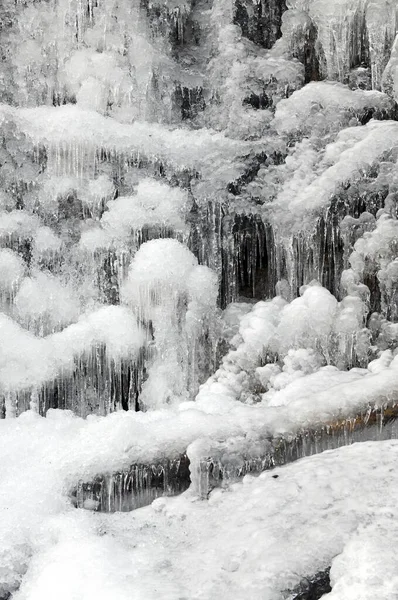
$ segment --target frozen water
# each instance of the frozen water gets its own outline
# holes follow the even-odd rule
[[[353,91],[343,84],[327,82],[312,82],[295,92],[287,99],[280,101],[276,107],[274,125],[278,132],[287,134],[293,137],[319,137],[337,132],[350,124],[355,122],[359,125],[365,116],[374,115],[377,119],[393,114],[394,104],[390,96],[380,92],[357,89]]]
[[[313,171],[304,177],[310,177],[309,183],[298,189],[296,194],[292,194],[292,182],[288,182],[281,191],[276,199],[277,206],[282,208],[283,212],[278,211],[276,215],[297,224],[299,217],[303,218],[309,213],[315,211],[319,214],[323,209],[328,207],[331,199],[343,186],[352,185],[361,178],[363,173],[369,170],[382,159],[395,164],[397,148],[396,142],[398,133],[396,122],[390,121],[385,122],[371,121],[366,126],[344,129],[340,132],[335,141],[327,146],[320,162]],[[306,168],[312,165],[307,163]]]
[[[396,566],[395,556],[390,552],[392,541],[396,533],[396,524],[388,510],[383,509],[377,516],[373,517],[360,526],[353,537],[344,549],[343,553],[335,558],[332,563],[331,576],[331,582],[333,586],[333,591],[323,597],[329,599],[336,598],[348,600],[359,594],[364,600],[373,598],[376,593],[379,598],[391,598],[395,593],[398,578],[394,575]],[[391,577],[382,576],[381,565],[391,573]]]
[[[321,74],[328,79],[335,79],[344,82],[348,79],[350,69],[356,66],[361,66],[361,58],[367,55],[367,59],[371,72],[371,84],[374,89],[378,89],[381,85],[383,71],[388,61],[390,51],[394,41],[397,25],[397,11],[395,3],[385,0],[376,0],[368,3],[361,0],[341,0],[331,3],[324,0],[288,0],[288,8],[301,12],[309,18],[316,27],[318,46],[317,50]],[[293,36],[297,31],[298,27],[293,28]]]
[[[35,388],[63,374],[73,371],[75,358],[89,353],[93,346],[103,344],[106,348],[109,360],[119,361],[127,355],[136,361],[139,350],[145,342],[145,337],[133,314],[125,307],[110,306],[101,308],[60,331],[44,337],[37,337],[21,327],[10,318],[3,314],[1,320],[2,341],[0,367],[0,389],[3,395],[29,388]],[[35,317],[39,318],[39,313],[35,311]]]
[[[99,597],[128,598],[133,592],[139,599],[155,598],[161,584],[163,597],[173,600],[180,595],[228,598],[234,593],[239,597],[246,592],[252,598],[282,598],[302,580],[327,567],[337,555],[344,554],[332,564],[332,580],[336,585],[336,593],[351,583],[346,574],[349,563],[354,573],[358,562],[355,548],[362,535],[363,558],[369,566],[368,578],[375,564],[366,558],[366,548],[383,546],[386,561],[392,550],[383,539],[387,519],[391,520],[397,499],[394,464],[397,450],[396,441],[359,444],[306,459],[255,478],[248,476],[229,490],[214,490],[207,502],[200,502],[189,492],[175,499],[159,498],[151,506],[132,513],[116,513],[110,516],[73,509],[64,495],[74,477],[87,473],[88,450],[94,461],[96,449],[81,446],[89,426],[69,414],[58,417],[54,412],[46,420],[27,412],[22,418],[2,422],[1,450],[3,455],[1,508],[8,511],[8,519],[1,519],[0,534],[8,568],[0,576],[4,593],[23,582],[15,597],[23,599],[52,598],[59,591],[60,597],[90,599],[94,590]],[[383,580],[374,579],[368,583],[382,593]],[[256,568],[266,554],[267,569]],[[193,559],[195,563],[195,578],[190,577]],[[22,475],[16,483],[14,476],[15,469]],[[371,522],[370,529],[367,534],[363,524]],[[44,458],[51,452],[51,462]]]
[[[158,599],[289,598],[301,580],[331,566],[332,597],[392,598],[394,581],[375,572],[383,567],[395,570],[392,553],[395,443],[363,445],[302,462],[236,485],[235,477],[355,439],[358,432],[378,440],[398,398],[397,93],[397,5],[392,0],[237,0],[97,1],[59,0],[24,2],[6,0],[0,5],[0,418],[0,534],[0,597],[22,600]],[[163,494],[186,489],[186,456],[191,460],[192,489],[176,500],[159,499],[134,515],[103,516],[72,507],[130,511]],[[198,502],[218,479],[226,488],[212,493],[208,502]]]
[[[151,325],[155,350],[148,378],[144,383],[141,398],[144,407],[159,407],[189,398],[188,394],[196,391],[200,374],[199,356],[200,350],[200,337],[207,334],[209,360],[212,361],[212,330],[216,313],[217,287],[217,276],[207,267],[199,266],[195,257],[184,245],[173,239],[161,239],[148,241],[140,247],[132,262],[126,282],[122,290],[122,299],[131,306],[141,320]]]

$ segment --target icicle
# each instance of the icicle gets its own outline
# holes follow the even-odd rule
[[[181,493],[188,488],[190,483],[187,457],[184,455],[180,457],[146,465],[140,464],[134,464],[128,470],[109,475],[97,477],[93,482],[87,483],[79,482],[75,492],[77,507],[104,512],[130,511],[152,503],[159,496],[170,496]]]
[[[9,391],[5,393],[5,417],[8,418],[15,418],[17,415],[18,411],[17,394],[13,391]]]
[[[29,406],[30,406],[30,410],[32,410],[34,412],[39,413],[39,395],[37,390],[35,389],[34,389],[31,394]]]

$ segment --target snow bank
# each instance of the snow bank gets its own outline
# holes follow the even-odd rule
[[[397,557],[393,550],[398,530],[394,512],[390,507],[382,506],[376,513],[368,516],[345,546],[343,552],[333,560],[330,574],[331,578],[332,592],[323,596],[327,600],[351,600],[359,597],[364,600],[372,600],[376,597],[381,600],[387,600],[394,597],[398,585],[397,566]]]
[[[78,430],[72,416],[45,420],[28,413],[23,418],[1,423],[2,487],[0,506],[7,518],[0,520],[0,537],[7,569],[1,572],[1,588],[8,591],[23,581],[15,600],[45,600],[57,597],[67,600],[91,600],[94,594],[99,598],[157,600],[161,588],[164,600],[204,598],[250,598],[254,600],[275,600],[287,596],[303,579],[329,567],[333,559],[332,576],[336,598],[351,598],[360,563],[368,567],[365,580],[377,596],[384,599],[391,586],[376,568],[379,558],[394,565],[392,537],[387,533],[386,520],[393,518],[398,497],[395,465],[398,451],[397,442],[364,443],[328,452],[264,473],[257,478],[249,476],[227,490],[214,490],[207,502],[198,502],[190,491],[176,498],[159,498],[151,506],[130,513],[96,514],[70,508],[64,495],[71,477],[82,472]],[[349,567],[353,568],[353,581],[348,579]],[[388,529],[395,532],[394,522]],[[371,559],[373,547],[377,554]],[[15,471],[21,475],[15,480]]]

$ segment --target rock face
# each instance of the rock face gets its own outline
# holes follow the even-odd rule
[[[366,300],[363,330],[373,312],[378,326],[366,335],[382,340],[380,350],[395,347],[389,324],[398,320],[396,275],[398,254],[393,234],[396,220],[398,138],[396,97],[398,82],[396,5],[388,1],[339,0],[336,4],[321,0],[213,0],[161,2],[30,1],[16,4],[7,0],[0,8],[2,71],[0,79],[0,305],[8,347],[0,360],[1,414],[12,416],[32,406],[43,412],[50,407],[70,408],[82,415],[123,409],[152,408],[194,398],[199,387],[216,368],[225,345],[218,313],[231,302],[273,298],[277,292],[291,302],[305,285],[316,279],[340,301],[352,296]],[[175,241],[150,255],[135,285],[142,286],[138,297],[125,289],[141,247],[154,241]],[[118,346],[106,324],[91,317],[103,304],[122,308],[120,313],[112,313],[112,328],[124,330],[133,320],[137,343],[127,338]],[[188,262],[184,287],[172,274]],[[27,350],[20,361],[15,334]],[[36,351],[42,356],[39,367],[33,359]],[[74,343],[78,329],[81,343]]]

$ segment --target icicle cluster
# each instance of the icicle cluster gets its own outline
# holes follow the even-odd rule
[[[154,355],[150,361],[148,377],[143,386],[140,401],[145,408],[159,407],[189,398],[197,390],[202,373],[210,370],[214,363],[214,324],[217,295],[217,275],[206,267],[198,265],[197,260],[191,252],[177,240],[163,239],[149,241],[141,246],[131,265],[126,283],[122,291],[123,300],[131,306],[141,321],[149,327],[153,334]]]

